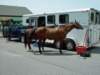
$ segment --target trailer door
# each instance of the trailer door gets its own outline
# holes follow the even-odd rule
[[[89,33],[90,34],[89,39],[90,37],[90,45],[92,46],[99,42],[100,40],[100,25],[91,25]]]

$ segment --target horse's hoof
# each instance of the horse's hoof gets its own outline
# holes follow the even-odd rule
[[[61,51],[60,54],[63,54]]]
[[[28,50],[28,52],[33,52],[33,50]]]
[[[35,56],[36,53],[33,51],[32,52]]]
[[[38,52],[41,54],[42,54],[42,52]]]
[[[39,53],[42,54],[42,52]]]
[[[44,52],[45,52],[45,50],[41,50]]]

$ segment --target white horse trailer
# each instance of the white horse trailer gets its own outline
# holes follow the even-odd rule
[[[92,8],[87,8],[89,9],[85,9],[66,12],[54,13],[47,13],[35,15],[33,14],[23,15],[23,25],[30,25],[28,24],[38,27],[41,25],[42,26],[50,26],[54,27],[58,25],[61,25],[72,22],[75,22],[75,20],[79,22],[84,28],[85,29],[81,30],[74,29],[70,32],[68,34],[66,37],[64,45],[67,49],[71,50],[75,48],[75,46],[80,46],[91,47],[93,46],[100,41],[100,11],[97,10]],[[47,40],[47,42],[52,42],[54,41]],[[57,43],[56,46],[59,47],[59,43]]]

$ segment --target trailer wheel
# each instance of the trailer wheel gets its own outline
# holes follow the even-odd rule
[[[76,46],[75,42],[71,39],[66,39],[65,44],[66,49],[71,51],[75,51],[76,50],[75,47]]]

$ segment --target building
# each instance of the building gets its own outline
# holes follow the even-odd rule
[[[32,12],[28,9],[26,7],[12,6],[4,5],[0,5],[0,27],[7,26],[10,24],[11,24],[11,22],[14,24],[22,24],[22,15],[27,14],[31,14]]]
[[[0,31],[4,32],[3,33],[4,38],[6,36],[7,36],[6,30],[7,32],[9,25],[17,25],[15,24],[19,25],[22,25],[22,16],[25,14],[32,14],[32,12],[28,9],[26,7],[12,6],[4,5],[0,5]]]

